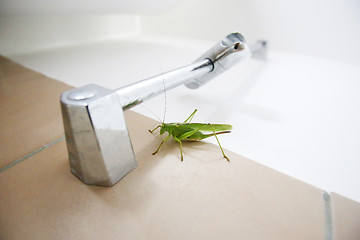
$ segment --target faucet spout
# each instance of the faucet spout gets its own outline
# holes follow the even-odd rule
[[[251,56],[251,48],[246,44],[243,36],[239,33],[231,33],[191,64],[129,85],[115,90],[108,89],[92,84],[62,93],[61,101],[62,113],[71,171],[81,180],[87,184],[105,186],[112,186],[132,170],[137,164],[125,121],[123,111],[143,102],[177,86],[184,84],[190,88],[197,88],[233,66],[239,62]],[[267,45],[260,44],[257,49],[262,49]]]
[[[266,42],[262,41],[259,41],[254,45],[250,47],[246,44],[245,38],[239,33],[231,33],[212,47],[192,63],[183,67],[164,73],[158,75],[123,87],[116,90],[121,100],[124,111],[139,104],[164,92],[166,86],[166,91],[174,88],[180,85],[185,84],[188,88],[195,89],[203,85],[225,71],[236,65],[238,63],[250,57],[251,55],[259,57],[266,54]]]

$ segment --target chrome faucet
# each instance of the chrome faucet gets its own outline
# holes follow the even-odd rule
[[[258,41],[254,46],[250,47],[246,44],[244,37],[239,33],[231,33],[211,48],[191,64],[129,85],[115,90],[110,90],[94,84],[88,85],[65,92],[61,95],[61,104],[66,140],[71,171],[81,180],[87,184],[105,186],[112,186],[132,170],[137,164],[123,114],[124,111],[164,92],[164,83],[167,91],[184,83],[189,88],[194,89],[199,87],[239,62],[253,55],[257,58],[264,59],[266,55],[266,41]]]

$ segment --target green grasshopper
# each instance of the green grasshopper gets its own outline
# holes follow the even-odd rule
[[[193,113],[182,123],[165,123],[163,122],[152,130],[149,130],[150,133],[153,133],[156,129],[160,128],[160,135],[165,134],[163,133],[168,132],[168,136],[163,139],[160,144],[156,150],[153,154],[154,155],[158,152],[162,145],[172,137],[176,141],[180,144],[181,161],[183,161],[183,156],[182,141],[199,141],[206,138],[210,137],[215,136],[224,158],[229,162],[230,162],[229,158],[225,154],[217,137],[217,135],[231,132],[232,126],[227,124],[221,124],[199,123],[190,123],[198,109],[195,109]],[[202,132],[213,132],[208,135]]]

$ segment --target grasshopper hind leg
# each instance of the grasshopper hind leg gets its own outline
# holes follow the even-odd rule
[[[174,136],[173,135],[173,139],[178,142],[179,142],[180,146],[181,161],[183,161],[182,145],[182,144],[181,140]]]
[[[229,162],[230,162],[229,158],[226,156],[221,145],[219,140],[218,139],[217,134],[214,129],[212,125],[210,124],[209,124],[211,127],[213,131],[215,137],[217,141],[222,153],[224,158]]]

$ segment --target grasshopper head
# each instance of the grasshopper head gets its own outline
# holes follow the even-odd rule
[[[164,134],[166,130],[166,124],[162,123],[160,130],[160,135]]]

